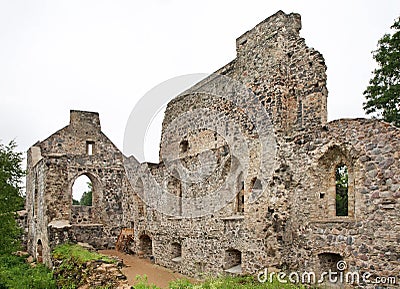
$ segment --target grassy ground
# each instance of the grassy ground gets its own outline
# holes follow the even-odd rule
[[[0,289],[12,288],[13,289],[21,288],[28,289],[40,288],[43,289],[53,289],[57,288],[53,275],[50,269],[41,264],[35,265],[37,266],[32,266],[26,262],[26,256],[21,257],[10,254],[0,256]]]
[[[261,283],[251,276],[241,276],[239,277],[225,276],[223,277],[206,279],[205,281],[194,284],[185,279],[181,279],[174,281],[169,284],[169,289],[273,289],[271,288],[287,289],[306,288],[288,283],[279,283],[276,279],[271,282]],[[78,245],[67,244],[56,247],[53,253],[53,258],[60,260],[71,260],[68,262],[64,262],[63,268],[70,273],[81,269],[77,268],[84,262],[100,260],[111,263],[115,261],[108,257],[95,252],[91,252]],[[161,289],[153,284],[149,284],[146,276],[137,276],[137,281],[134,287],[136,289]],[[74,288],[65,286],[73,281],[66,276],[65,272],[61,275],[56,273],[58,280],[58,285],[66,285],[62,288]],[[63,282],[59,282],[60,278],[64,278]]]
[[[241,277],[223,276],[225,277],[213,278],[208,279],[201,283],[197,284],[192,284],[189,280],[181,279],[170,283],[169,289],[277,289],[275,288],[284,289],[294,289],[298,288],[304,289],[305,287],[292,284],[288,283],[281,283],[276,280],[270,283],[261,283],[257,281],[254,277],[250,276],[239,276]],[[146,276],[138,276],[136,285],[133,287],[136,289],[160,289],[153,284],[148,284]]]
[[[102,261],[108,263],[116,262],[113,259],[95,252],[91,252],[78,245],[67,244],[56,247],[53,253],[53,258],[62,262],[61,267],[53,273],[41,263],[33,267],[25,262],[26,257],[19,257],[14,255],[0,256],[0,289],[13,288],[25,288],[29,289],[33,288],[48,289],[62,288],[67,289],[77,288],[81,285],[78,281],[83,277],[81,275],[85,268],[81,268],[82,264],[92,261]],[[210,278],[195,284],[186,279],[182,279],[174,281],[169,284],[169,289],[270,289],[274,288],[285,289],[305,288],[288,283],[284,284],[275,280],[271,283],[261,283],[251,276],[245,276],[237,277],[226,276],[217,278]],[[148,283],[146,276],[137,276],[137,281],[134,287],[136,289],[161,289],[156,286]],[[97,287],[100,288],[113,288],[111,287]]]
[[[81,246],[74,244],[64,244],[56,247],[52,252],[53,262],[55,266],[53,273],[58,288],[67,289],[76,289],[87,283],[88,279],[93,273],[93,262],[112,263],[116,262],[115,260],[98,253],[89,251]],[[95,287],[98,288],[114,288],[111,282],[109,285]]]
[[[53,258],[61,260],[73,259],[77,261],[82,263],[90,261],[95,261],[100,260],[106,263],[112,263],[116,261],[101,254],[94,252],[89,251],[81,246],[74,244],[64,244],[56,247],[53,251]]]

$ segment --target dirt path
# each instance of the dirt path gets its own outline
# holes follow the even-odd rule
[[[148,279],[149,284],[154,284],[161,288],[167,288],[170,281],[181,278],[188,278],[183,275],[174,272],[170,270],[152,263],[148,260],[138,258],[137,256],[131,255],[126,254],[115,250],[101,250],[100,253],[109,256],[115,256],[123,260],[123,263],[127,266],[122,268],[122,272],[128,279],[129,285],[134,285],[135,281],[135,277],[138,275],[146,275]]]

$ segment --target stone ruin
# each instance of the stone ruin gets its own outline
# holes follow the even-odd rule
[[[343,119],[327,122],[326,68],[323,57],[319,52],[307,46],[299,34],[301,27],[300,15],[279,11],[236,39],[237,58],[169,103],[164,116],[159,164],[140,163],[133,157],[127,157],[102,133],[98,113],[71,110],[70,124],[29,148],[26,186],[27,238],[29,253],[51,266],[51,249],[63,242],[85,242],[98,249],[115,248],[117,240],[123,230],[129,229],[132,235],[127,246],[134,253],[151,258],[158,264],[190,276],[198,276],[205,273],[255,274],[265,268],[277,270],[321,272],[336,268],[338,261],[346,261],[346,271],[369,272],[375,276],[399,276],[400,262],[400,175],[399,171],[400,129],[376,119]],[[93,185],[92,206],[72,205],[72,185],[80,175],[86,175]],[[339,212],[339,176],[346,176],[340,196],[345,199]],[[191,172],[197,171],[203,178],[197,181]],[[222,92],[226,97],[215,96]]]

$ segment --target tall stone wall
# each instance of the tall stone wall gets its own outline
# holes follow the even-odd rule
[[[322,55],[307,46],[299,34],[301,23],[299,14],[286,14],[278,12],[238,38],[236,59],[216,72],[230,79],[226,81],[206,79],[173,100],[168,104],[163,123],[163,130],[160,157],[169,161],[175,157],[183,164],[189,156],[192,163],[204,152],[217,149],[227,153],[229,157],[240,160],[239,164],[243,172],[242,177],[238,172],[230,182],[230,187],[235,189],[232,200],[226,207],[199,221],[199,232],[207,232],[206,236],[218,241],[210,241],[205,237],[188,235],[186,229],[181,232],[189,238],[203,241],[196,246],[191,244],[193,250],[187,251],[186,265],[182,267],[190,274],[198,273],[192,268],[199,268],[209,271],[217,272],[226,267],[223,263],[224,257],[232,249],[242,252],[242,268],[244,272],[254,272],[265,266],[281,266],[285,245],[283,241],[285,227],[290,217],[293,170],[287,163],[287,144],[295,137],[320,128],[326,124],[326,68]],[[262,133],[268,133],[274,140],[275,147],[267,147],[267,151],[274,160],[270,162],[268,170],[260,164],[260,147],[266,146],[261,137]],[[243,212],[234,211],[240,201],[235,196],[240,193],[239,178],[243,178]],[[263,108],[271,124],[268,132],[262,131],[257,126],[257,121],[263,122]],[[252,111],[254,118],[249,114],[244,100],[252,101],[252,96],[261,106]],[[230,141],[239,135],[247,143],[248,151],[233,148],[242,140]],[[196,187],[195,192],[212,192],[212,187],[205,181],[200,188]],[[258,189],[262,194],[252,202],[255,187],[255,183],[259,178],[262,182]],[[203,255],[207,265],[196,267],[193,260],[197,260]],[[195,130],[200,122],[206,122],[207,128],[199,132]],[[233,121],[237,129],[226,129],[226,121]],[[237,83],[245,88],[225,88]],[[182,195],[190,194],[190,188],[186,188]],[[246,95],[246,89],[250,89],[251,95]],[[181,147],[183,143],[186,147],[184,152]]]
[[[128,193],[123,187],[126,178],[123,163],[123,155],[107,137],[102,133],[98,113],[71,111],[71,121],[69,125],[55,133],[45,140],[34,145],[28,153],[27,199],[30,228],[29,232],[31,243],[30,250],[33,255],[37,255],[37,243],[39,239],[42,244],[45,262],[50,263],[49,249],[58,243],[55,239],[87,242],[99,248],[106,248],[113,247],[122,225],[123,216],[122,201],[123,195]],[[82,175],[86,175],[92,183],[93,198],[91,207],[76,206],[72,205],[72,187],[76,179]],[[53,240],[48,240],[49,234],[56,236]]]
[[[306,46],[304,39],[300,37],[301,19],[299,14],[286,14],[280,11],[259,24],[255,27],[238,38],[236,42],[237,48],[237,57],[233,61],[216,72],[238,81],[251,90],[270,114],[276,132],[289,136],[299,130],[323,126],[327,120],[327,108],[326,67],[322,55],[317,51]],[[163,123],[163,132],[168,127],[171,121],[190,109],[201,107],[203,102],[205,107],[210,108],[219,107],[222,111],[226,105],[221,103],[221,99],[216,103],[208,96],[204,100],[195,95],[193,100],[186,97],[178,97],[168,104]],[[234,118],[236,111],[228,107],[229,114]],[[244,117],[239,121],[245,125]]]
[[[399,216],[400,181],[399,174],[399,129],[388,124],[373,120],[357,119],[355,120],[340,120],[329,123],[326,129],[317,130],[312,135],[308,135],[293,143],[291,149],[297,153],[290,166],[296,169],[293,177],[298,183],[295,187],[291,216],[291,223],[286,233],[291,235],[290,250],[294,250],[297,254],[287,254],[288,263],[305,267],[304,259],[318,267],[321,263],[321,255],[329,253],[338,254],[347,262],[350,271],[369,272],[375,276],[399,276],[399,257],[398,244],[399,228],[398,224]],[[349,197],[348,216],[335,216],[335,167],[344,163],[348,168]]]

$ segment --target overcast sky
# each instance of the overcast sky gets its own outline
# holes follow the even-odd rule
[[[315,48],[324,55],[328,69],[328,119],[364,117],[362,106],[364,100],[362,93],[367,85],[374,67],[371,51],[375,49],[377,42],[389,28],[400,14],[400,0],[338,1],[265,1],[220,1],[216,0],[192,1],[164,0],[130,1],[70,0],[66,1],[0,0],[0,139],[5,142],[15,139],[21,151],[25,151],[37,141],[43,139],[69,123],[69,109],[99,111],[103,131],[122,150],[124,131],[129,115],[135,104],[145,93],[158,84],[172,77],[193,73],[211,73],[235,58],[235,39],[278,10],[301,13],[303,26],[301,33],[308,45]],[[148,161],[157,161],[158,141],[153,141],[147,151]]]

